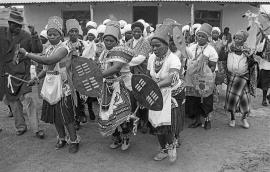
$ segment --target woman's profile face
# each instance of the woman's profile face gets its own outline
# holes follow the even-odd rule
[[[155,38],[151,40],[151,44],[153,51],[157,57],[162,57],[167,53],[168,49],[168,45],[158,39],[155,39]]]

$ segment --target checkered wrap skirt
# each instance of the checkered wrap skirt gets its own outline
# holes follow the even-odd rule
[[[225,108],[227,111],[235,113],[236,112],[240,112],[243,114],[249,114],[250,110],[250,103],[248,89],[247,78],[244,76],[242,76],[230,75],[226,93]]]

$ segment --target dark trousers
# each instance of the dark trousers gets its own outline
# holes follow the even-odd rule
[[[84,102],[83,98],[82,100],[78,91],[76,91],[77,97],[77,101],[78,103],[76,109],[76,119],[80,119],[82,117],[86,117],[86,115],[84,109],[85,108],[84,106]],[[92,97],[88,97],[86,101],[88,108],[90,118],[92,119],[94,117],[90,117],[94,115],[93,111],[93,107],[92,103],[97,100],[96,98]]]

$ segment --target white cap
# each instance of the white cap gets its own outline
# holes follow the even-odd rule
[[[127,24],[124,28],[124,33],[129,32],[127,31],[132,31],[131,26],[131,24]]]
[[[150,26],[150,32],[154,32],[154,28]]]
[[[105,25],[112,20],[108,19],[105,19],[103,22],[103,25]]]
[[[145,27],[146,22],[142,19],[140,19],[136,21],[141,22]]]
[[[201,26],[199,27],[195,30],[195,35],[196,35],[198,31],[199,31]]]
[[[186,31],[190,31],[190,26],[188,25],[186,25],[182,27],[182,33],[184,33]]]
[[[201,24],[197,23],[195,24],[193,24],[192,27],[192,31],[196,29],[201,27]]]
[[[104,33],[106,28],[106,27],[107,26],[102,24],[98,26],[97,29],[98,35],[100,33]]]
[[[47,40],[47,30],[42,30],[40,34],[40,36],[42,36],[46,38]]]
[[[96,22],[92,21],[88,21],[90,22],[87,22],[86,27],[91,26],[96,29],[97,27],[97,26]]]
[[[124,20],[119,20],[121,30],[122,29],[127,25],[127,22]]]
[[[217,27],[213,27],[212,29],[212,33],[213,31],[217,31],[220,35],[221,34],[221,30]]]
[[[97,39],[98,33],[96,29],[95,29],[90,29],[87,34],[88,35],[89,33],[93,34]]]

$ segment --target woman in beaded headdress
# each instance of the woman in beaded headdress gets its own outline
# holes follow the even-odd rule
[[[181,84],[179,74],[181,67],[181,63],[179,57],[170,51],[169,46],[169,42],[170,38],[169,34],[172,30],[172,25],[168,24],[163,24],[158,27],[155,32],[151,40],[151,45],[154,53],[149,57],[148,64],[147,68],[152,79],[157,82],[162,94],[163,98],[163,109],[160,111],[155,111],[149,110],[149,121],[156,130],[156,132],[160,146],[161,146],[161,150],[154,158],[154,160],[159,161],[164,159],[169,156],[169,160],[172,162],[175,162],[177,157],[176,146],[174,142],[175,135],[179,134],[177,130],[181,128],[181,124],[177,122],[177,126],[172,123],[177,121],[174,119],[175,115],[180,115],[180,105],[179,105],[181,97],[181,89],[178,93],[176,88],[179,88]],[[176,92],[172,93],[174,89]]]
[[[130,145],[129,137],[131,133],[133,124],[132,121],[128,122],[127,121],[132,112],[130,99],[131,87],[131,74],[128,63],[129,63],[134,55],[133,51],[127,47],[118,46],[120,37],[120,25],[117,21],[112,21],[106,24],[106,29],[104,35],[104,41],[106,49],[102,53],[99,58],[101,65],[102,72],[104,79],[103,90],[101,100],[99,119],[99,123],[101,127],[101,131],[102,135],[108,136],[112,134],[113,142],[110,146],[110,148],[115,149],[121,146],[121,150],[127,150]]]
[[[69,151],[71,153],[75,153],[78,151],[80,138],[76,133],[74,125],[74,104],[71,95],[71,87],[72,83],[70,83],[69,75],[66,68],[67,61],[70,60],[68,55],[70,51],[69,49],[61,40],[63,21],[60,17],[54,16],[49,18],[47,28],[47,34],[50,44],[45,51],[45,55],[41,56],[26,52],[24,49],[20,49],[20,53],[22,53],[26,59],[28,58],[44,65],[44,69],[38,76],[36,80],[43,78],[45,76],[60,76],[61,79],[60,84],[61,89],[55,90],[50,86],[56,82],[49,84],[51,85],[46,85],[47,81],[44,81],[42,89],[41,94],[44,100],[43,103],[41,120],[47,123],[51,123],[55,125],[58,134],[57,139],[56,149],[62,148],[68,143],[70,144]],[[56,94],[60,94],[62,97],[55,97],[55,95],[51,95],[48,93],[53,91]],[[66,133],[65,128],[66,128],[68,133]]]

